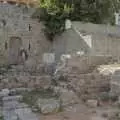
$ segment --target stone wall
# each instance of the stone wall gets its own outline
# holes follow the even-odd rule
[[[81,33],[88,34],[92,35],[92,45],[91,54],[98,55],[98,54],[101,55],[111,55],[115,57],[117,56],[118,58],[120,55],[119,53],[120,49],[119,50],[120,43],[120,37],[119,30],[120,32],[120,27],[116,26],[105,25],[88,23],[77,22],[73,22],[73,26],[75,26]]]
[[[0,90],[6,88],[12,89],[13,88],[38,88],[45,89],[50,88],[51,84],[51,79],[52,79],[50,75],[46,74],[44,74],[44,72],[42,68],[42,67],[38,70],[33,70],[33,67],[32,69],[24,68],[26,67],[19,65],[21,66],[11,66],[11,68],[5,67],[0,67],[0,74],[1,72],[0,79]]]
[[[8,53],[9,51],[9,47],[6,51],[5,47],[5,43],[7,43],[8,45],[6,46],[10,46],[9,45],[9,41],[12,36],[20,37],[22,41],[23,45],[22,48],[23,48],[28,52],[29,56],[29,57],[33,58],[33,57],[38,60],[41,61],[42,55],[44,52],[48,52],[50,48],[51,44],[46,38],[42,30],[43,29],[43,25],[36,20],[31,18],[31,16],[35,10],[35,8],[27,8],[26,6],[22,5],[16,6],[18,5],[13,5],[6,3],[0,3],[0,56],[1,58],[5,58],[3,61],[7,60]],[[29,52],[29,48],[30,46],[30,50]]]
[[[86,44],[84,40],[82,40],[82,38],[76,33],[74,29],[70,29],[66,31],[61,35],[56,37],[53,43],[53,51],[54,51],[56,56],[56,60],[59,60],[61,55],[64,54],[73,54],[77,52],[78,51],[84,51],[86,54],[90,53],[90,49],[88,45]]]
[[[74,57],[66,62],[66,66],[65,66],[58,71],[55,77],[58,84],[59,85],[64,87],[65,88],[71,89],[79,96],[84,100],[89,99],[98,98],[99,100],[99,96],[104,93],[110,91],[110,83],[111,77],[110,75],[106,75],[102,74],[97,70],[98,66],[102,64],[106,64],[108,62],[112,60],[108,57],[92,56],[84,56],[82,57]]]

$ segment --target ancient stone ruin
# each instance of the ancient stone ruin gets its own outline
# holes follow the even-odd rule
[[[2,1],[0,0],[0,67],[0,120],[120,120],[120,84],[119,80],[120,76],[119,51],[119,35],[114,34],[120,30],[115,27],[111,27],[110,29],[112,36],[109,36],[106,32],[104,26],[100,26],[92,24],[84,24],[75,22],[71,22],[68,20],[69,24],[68,29],[60,36],[56,36],[54,41],[52,42],[47,39],[43,31],[44,25],[40,22],[38,20],[31,17],[36,9],[30,6],[34,1],[27,0],[27,1],[22,0],[10,1],[6,0]]]

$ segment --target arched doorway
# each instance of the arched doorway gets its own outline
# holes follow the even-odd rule
[[[9,45],[8,58],[9,64],[15,64],[13,65],[18,64],[20,63],[20,58],[19,53],[22,46],[23,45],[22,40],[20,37],[12,36],[11,38],[10,36]]]

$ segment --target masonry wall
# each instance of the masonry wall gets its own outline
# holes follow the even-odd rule
[[[93,38],[93,51],[94,49],[93,54],[111,55],[115,57],[120,57],[120,38],[118,37],[119,38],[115,37],[114,37],[107,35],[94,35]]]
[[[64,54],[76,54],[76,52],[80,51],[84,51],[87,55],[90,51],[90,48],[89,47],[75,31],[74,29],[70,29],[66,31],[60,35],[56,37],[53,43],[53,49],[55,53],[56,57],[56,60],[59,60],[61,55]]]
[[[40,61],[43,59],[41,59],[44,52],[48,52],[49,51],[51,47],[51,43],[47,40],[42,30],[43,29],[43,25],[36,20],[33,20],[31,17],[31,16],[35,10],[35,8],[27,8],[27,7],[23,5],[19,6],[13,5],[6,3],[0,3],[0,54],[1,62],[7,60],[7,57],[9,49],[6,50],[5,47],[5,43],[9,44],[10,37],[14,36],[19,37],[22,39],[23,45],[22,47],[26,50],[31,58],[35,58]],[[30,51],[28,50],[29,46],[29,42],[30,44]],[[29,29],[29,24],[30,26],[30,32]]]
[[[92,45],[91,54],[102,55],[111,55],[115,57],[120,57],[120,46],[119,48],[120,44],[120,27],[118,26],[102,25],[95,24],[89,23],[73,22],[73,26],[77,28],[81,33],[83,33],[92,35]]]

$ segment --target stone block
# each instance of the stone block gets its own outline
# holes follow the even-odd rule
[[[98,116],[94,116],[90,119],[93,120],[108,120],[106,118],[100,117]]]
[[[23,97],[21,96],[9,96],[7,97],[3,97],[3,101],[18,101],[23,99]]]
[[[76,94],[72,91],[70,91],[66,89],[60,89],[59,91],[60,97],[61,103],[62,101],[62,106],[66,106],[72,104],[78,103],[79,100]]]
[[[8,89],[2,89],[2,91],[0,93],[0,97],[8,96],[10,92]]]
[[[60,101],[55,99],[51,99],[53,98],[49,99],[38,99],[37,104],[38,108],[40,109],[42,114],[49,114],[59,112],[60,108]]]
[[[90,107],[97,107],[98,105],[98,101],[96,100],[91,100],[93,99],[87,101],[87,105]]]
[[[44,53],[43,56],[43,63],[47,64],[51,64],[55,62],[55,54],[53,53]]]

